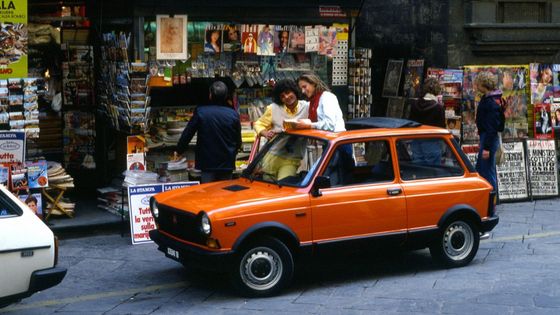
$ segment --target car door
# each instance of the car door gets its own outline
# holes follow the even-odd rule
[[[396,144],[400,177],[407,201],[408,215],[408,228],[411,233],[420,232],[427,230],[436,230],[438,222],[447,209],[459,203],[464,204],[477,204],[476,198],[479,198],[480,194],[472,194],[463,184],[458,183],[458,179],[464,177],[465,172],[462,165],[451,146],[448,138],[437,136],[419,136],[421,137],[397,139]]]
[[[0,270],[0,297],[4,297],[25,292],[29,289],[30,276],[33,271],[45,269],[54,266],[54,259],[53,236],[51,232],[30,209],[24,209],[25,206],[21,202],[16,200],[10,192],[0,185],[0,260],[2,267]]]
[[[396,181],[391,141],[387,139],[358,140],[336,145],[333,149],[320,174],[329,178],[331,182],[331,188],[320,189],[320,196],[311,196],[312,222],[314,243],[319,245],[324,244],[354,240],[372,240],[382,236],[391,236],[398,239],[404,238],[406,230],[406,204],[401,185]]]

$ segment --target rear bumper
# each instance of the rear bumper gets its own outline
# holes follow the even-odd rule
[[[496,214],[495,216],[490,217],[481,221],[481,232],[488,232],[492,230],[499,222],[499,218]]]
[[[206,250],[200,248],[186,243],[180,242],[165,235],[156,229],[149,232],[150,238],[158,245],[158,249],[165,254],[165,256],[181,263],[186,266],[201,269],[216,271],[226,271],[234,251],[218,252]],[[170,255],[169,250],[178,252],[178,257],[176,256]]]
[[[55,286],[61,282],[65,276],[67,272],[67,268],[56,267],[35,271],[31,275],[30,279],[30,283],[28,291],[14,295],[0,298],[0,307],[19,300],[30,296],[35,293],[49,288]]]

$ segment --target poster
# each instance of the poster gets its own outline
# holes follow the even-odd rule
[[[258,25],[254,25],[244,24],[246,25],[242,25],[241,29],[242,33],[241,34],[241,38],[243,46],[243,52],[246,54],[256,54],[257,50],[257,43],[258,29]]]
[[[320,27],[319,34],[319,45],[318,54],[327,56],[331,58],[336,55],[337,39],[337,29],[334,27]]]
[[[0,78],[28,77],[28,46],[27,13],[27,0],[13,0],[11,1],[2,1],[0,8],[0,25],[1,29],[0,44]]]
[[[187,15],[176,15],[172,17],[165,15],[156,15],[156,30],[157,28],[156,37],[156,59],[173,60],[188,60],[187,45]]]
[[[257,47],[257,52],[256,50],[257,55],[264,56],[275,56],[274,49],[274,25],[263,24],[258,26]]]
[[[223,28],[221,25],[213,24],[208,24],[205,31],[204,52],[207,53],[214,54],[222,52],[222,34]]]
[[[535,197],[548,196],[558,196],[558,167],[554,140],[527,140],[529,177],[531,195]]]
[[[274,53],[276,54],[280,54],[287,53],[289,48],[290,38],[290,26],[285,26],[277,25],[275,26],[274,47]]]
[[[486,71],[490,72],[497,77],[498,87],[503,92],[502,97],[505,101],[505,129],[502,135],[504,140],[521,140],[527,137],[529,128],[532,131],[528,123],[533,121],[532,114],[528,120],[528,106],[530,101],[528,78],[529,68],[524,65],[492,65],[490,66],[468,66],[464,67],[463,81],[463,107],[462,112],[463,134],[463,141],[470,142],[474,142],[478,141],[478,135],[475,120],[475,116],[476,108],[480,99],[480,93],[476,91],[474,82],[479,72]]]
[[[146,170],[145,156],[144,153],[135,153],[131,154],[127,154],[127,170],[142,170],[140,171]]]
[[[1,165],[0,163],[0,185],[4,185],[2,186],[8,187],[9,175],[9,173],[10,169],[8,165]]]
[[[531,104],[548,103],[550,102],[550,98],[554,96],[554,89],[553,85],[554,81],[553,76],[553,64],[530,63],[530,75],[531,97]]]
[[[408,60],[405,70],[405,74],[403,92],[404,96],[408,98],[418,98],[423,96],[421,94],[423,78],[424,62],[423,58],[418,60]]]
[[[4,131],[0,131],[0,163],[11,163],[18,162],[23,163],[25,160],[25,132]]]
[[[149,231],[155,228],[155,221],[151,213],[150,206],[150,198],[154,195],[162,192],[190,186],[196,185],[200,182],[193,181],[189,182],[185,182],[162,184],[156,184],[133,186],[128,186],[129,218],[130,216],[131,236],[132,244],[152,243],[152,242],[149,236]]]
[[[535,139],[554,139],[554,130],[552,121],[551,116],[550,104],[538,104],[534,106],[534,135]]]
[[[499,197],[500,200],[512,200],[525,199],[529,197],[527,182],[527,175],[524,149],[523,142],[510,142],[508,143],[503,143],[504,153],[504,160],[502,164],[496,166]]]
[[[26,204],[37,216],[42,217],[43,213],[42,197],[41,193],[34,193],[30,194],[21,194],[17,196],[20,200]]]
[[[291,26],[290,29],[290,42],[288,50],[289,53],[304,53],[305,51],[305,31],[303,26]]]
[[[388,61],[384,82],[382,93],[382,97],[394,97],[398,96],[401,74],[404,61],[402,60],[394,60],[392,59]]]
[[[224,52],[237,52],[241,50],[241,37],[240,26],[235,24],[229,24],[224,26],[223,30],[222,39],[223,43],[222,48]]]
[[[314,27],[312,26],[305,26],[305,52],[317,52],[319,49],[319,34],[321,26]]]
[[[46,160],[40,160],[38,161],[30,161],[26,162],[28,182],[29,188],[43,188],[48,187],[48,177],[47,168],[48,168]]]

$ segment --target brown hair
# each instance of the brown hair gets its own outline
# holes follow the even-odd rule
[[[424,95],[428,93],[435,95],[439,95],[441,91],[441,87],[437,79],[433,77],[429,77],[425,79],[422,90]]]
[[[329,87],[315,74],[313,73],[306,73],[301,75],[298,79],[298,83],[303,80],[310,84],[311,84],[315,87],[316,91],[317,92],[330,91]]]

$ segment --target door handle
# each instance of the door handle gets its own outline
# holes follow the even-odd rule
[[[306,212],[296,212],[295,215],[297,217],[301,217],[306,216]]]
[[[391,196],[393,196],[398,195],[402,193],[402,189],[400,188],[388,188],[387,190],[387,194]]]

